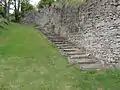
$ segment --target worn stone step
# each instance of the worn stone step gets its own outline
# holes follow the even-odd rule
[[[64,44],[59,44],[55,46],[59,47],[63,47],[72,46],[74,47],[75,46],[70,43],[66,43]]]
[[[48,37],[55,37],[53,36],[58,37],[64,38],[56,34],[47,34]]]
[[[70,56],[73,55],[77,55],[86,54],[86,52],[81,51],[77,51],[75,52],[67,52],[66,54]]]
[[[53,39],[65,39],[59,36],[47,36],[48,38],[52,40]]]
[[[76,46],[65,46],[61,47],[57,47],[60,49],[66,49],[77,48]]]
[[[50,38],[52,37],[47,37],[49,40],[54,41],[63,41],[65,40],[59,37],[58,37]]]
[[[51,34],[43,34],[46,35],[48,37],[57,37],[57,35]]]
[[[66,43],[65,44],[57,44],[56,46],[58,47],[59,49],[62,49],[62,48],[64,49],[63,47],[67,47],[67,46],[73,46],[74,49],[74,46],[70,44]],[[65,48],[65,49],[67,49]]]
[[[61,44],[62,42],[63,44],[68,42],[66,41],[52,41],[51,39],[52,42],[58,44],[56,43],[60,44],[59,43]]]
[[[67,52],[72,52],[80,50],[76,48],[71,48],[69,49],[61,49],[62,51]]]
[[[77,59],[72,59],[68,58],[69,63],[73,63],[82,64],[92,64],[98,62],[98,60],[94,59],[85,58]]]
[[[57,40],[49,39],[53,42],[68,42],[64,40]]]
[[[72,59],[76,59],[87,58],[91,58],[89,54],[83,54],[79,55],[70,55],[69,58]]]
[[[47,34],[52,35],[50,34],[54,34],[56,33],[46,31],[45,29],[39,31],[42,31],[40,32]]]
[[[49,36],[58,36],[56,34],[52,33],[43,32],[44,35]]]
[[[104,68],[104,65],[100,63],[95,63],[93,64],[80,64],[80,69],[84,70],[93,69],[100,69]]]
[[[51,41],[56,42],[67,42],[67,40],[61,39],[51,39]]]
[[[47,37],[51,38],[55,38],[60,36],[54,35],[47,35]]]
[[[78,65],[79,68],[83,70],[90,69],[98,69],[103,68],[103,65],[96,60],[95,58],[93,59],[91,55],[85,53],[87,52],[81,48],[76,47],[75,45],[69,42],[69,41],[62,37],[54,33],[45,32],[47,31],[45,30],[41,30],[42,33],[47,36],[48,39],[55,44],[60,51],[61,53],[62,54],[68,57],[68,61],[71,62],[76,62],[72,64],[74,65]],[[76,35],[74,36],[79,38],[79,35]]]
[[[53,33],[45,33],[49,36],[59,36],[57,34]]]
[[[62,47],[60,45],[68,44],[68,42],[66,41],[52,41],[55,45],[56,43],[56,47],[58,44],[58,48],[59,46]]]
[[[64,44],[68,42],[54,42],[52,43],[59,44]]]

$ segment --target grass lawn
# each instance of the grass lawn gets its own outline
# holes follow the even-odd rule
[[[7,26],[5,30],[1,29],[0,30],[0,90],[97,90],[98,88],[102,88],[102,90],[120,90],[120,70],[114,70],[88,71],[82,71],[74,67],[71,67],[67,68],[67,59],[59,54],[55,46],[48,42],[47,38],[42,34],[31,26],[28,26],[16,24],[11,24]]]

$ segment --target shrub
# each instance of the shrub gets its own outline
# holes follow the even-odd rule
[[[4,28],[2,29],[6,28],[4,27],[5,23],[7,26],[9,24],[8,20],[4,18],[1,16],[0,17],[0,28]]]

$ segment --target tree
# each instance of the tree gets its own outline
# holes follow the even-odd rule
[[[8,21],[4,18],[5,14],[4,11],[4,7],[5,7],[2,1],[0,3],[0,28],[4,28],[2,29],[6,28],[4,26],[4,24],[8,24]]]
[[[15,19],[16,22],[19,22],[20,18],[20,10],[21,0],[14,0],[14,7]]]
[[[15,21],[18,22],[19,22],[22,15],[23,14],[27,11],[33,10],[34,8],[29,2],[31,1],[29,0],[0,0],[0,15],[9,21],[9,18],[11,14],[10,15],[10,10],[13,9],[14,10],[14,14],[13,14],[15,18]],[[11,8],[10,9],[11,4],[15,7]]]
[[[0,13],[4,18],[8,19],[9,22],[9,12],[11,8],[10,7],[11,3],[12,5],[12,0],[1,0],[0,3]]]
[[[22,14],[23,14],[27,11],[33,10],[34,8],[29,2],[29,0],[14,0],[14,6],[15,20],[17,22],[19,22]]]
[[[3,16],[4,16],[4,11],[2,5],[0,5],[0,15]]]
[[[42,8],[46,5],[52,6],[50,5],[56,1],[54,0],[40,0],[37,7],[40,8]]]
[[[25,12],[34,10],[33,4],[32,6],[29,2],[30,1],[23,0],[21,4],[21,12],[23,16]]]

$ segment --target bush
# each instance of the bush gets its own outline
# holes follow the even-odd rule
[[[0,28],[4,28],[2,29],[6,28],[4,27],[5,23],[7,26],[9,24],[8,20],[4,18],[1,16],[0,17]]]
[[[57,0],[60,2],[66,5],[67,6],[75,5],[85,2],[87,0]]]

